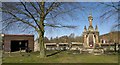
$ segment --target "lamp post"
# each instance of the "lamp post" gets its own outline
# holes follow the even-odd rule
[[[114,47],[115,53],[117,50],[117,44],[115,40],[114,41]]]
[[[1,57],[0,62],[1,60],[0,65],[2,62],[3,56],[2,58],[3,50],[3,40],[4,34],[0,34],[0,59]]]
[[[3,51],[3,40],[4,34],[1,34],[0,37],[0,59],[1,57],[0,61],[1,61],[2,61],[2,57]],[[0,62],[1,64],[2,62]]]
[[[20,55],[21,53],[21,42],[19,42],[19,43]]]
[[[4,34],[2,34],[0,35],[1,39],[0,42],[0,46],[3,54],[4,51],[4,47],[3,43],[4,45],[3,39],[4,41]]]
[[[1,39],[0,42],[1,40],[1,46],[3,50],[3,42],[4,34],[2,34],[0,35]]]

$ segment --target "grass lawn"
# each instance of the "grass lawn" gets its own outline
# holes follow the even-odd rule
[[[47,51],[47,55],[48,55],[50,56],[43,58],[39,58],[38,55],[39,57],[39,53],[37,52],[33,52],[35,53],[32,52],[29,57],[26,53],[21,53],[25,56],[20,55],[20,53],[11,53],[11,56],[9,56],[9,55],[5,53],[4,55],[3,53],[3,63],[118,63],[118,55],[101,55],[97,56],[90,54],[78,54],[68,53],[67,51],[63,51],[59,53],[54,54],[56,55],[51,55],[51,56],[49,55],[53,53],[56,51],[49,51],[51,52]]]

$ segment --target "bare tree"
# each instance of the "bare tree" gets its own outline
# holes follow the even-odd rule
[[[71,14],[72,11],[78,8],[78,9],[82,8],[81,9],[83,8],[79,6],[74,3],[72,4],[72,6],[65,6],[67,5],[71,5],[71,4],[72,3],[67,4],[69,3],[53,2],[25,2],[13,3],[9,3],[5,2],[7,3],[3,3],[2,2],[3,6],[1,9],[3,13],[3,25],[4,25],[3,29],[5,29],[5,30],[15,26],[18,25],[18,27],[24,28],[22,29],[24,30],[28,29],[28,31],[33,30],[35,30],[37,32],[39,40],[38,38],[39,43],[40,47],[40,57],[42,58],[46,56],[46,54],[44,46],[44,38],[45,26],[55,27],[60,28],[74,28],[77,26],[66,25],[60,24],[60,22],[57,23],[56,21],[60,21],[58,20],[60,17],[63,18],[63,16],[71,15],[69,16],[74,17]],[[55,23],[53,23],[49,22],[51,21]],[[73,4],[74,4],[76,6],[74,7]],[[67,13],[67,15],[64,14]],[[14,29],[13,27],[12,29]],[[63,14],[65,15],[62,15]]]
[[[105,21],[111,18],[117,19],[113,22],[117,23],[113,25],[112,29],[113,31],[116,27],[118,31],[118,27],[120,26],[119,20],[120,18],[119,14],[120,10],[119,5],[120,7],[119,2],[113,2],[105,3],[101,2],[100,4],[104,5],[104,6],[103,10],[104,8],[103,12],[105,9],[105,12],[99,17],[103,20],[101,21]]]

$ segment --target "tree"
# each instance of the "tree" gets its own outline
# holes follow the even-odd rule
[[[48,38],[46,37],[44,37],[44,41],[45,43],[49,43],[50,42]]]
[[[73,33],[72,32],[69,36],[70,41],[73,42],[75,41],[74,36],[75,38],[75,34]]]
[[[66,6],[69,5],[68,3],[52,2],[25,2],[13,3],[5,2],[7,3],[3,3],[2,2],[3,6],[1,9],[3,13],[3,25],[5,25],[3,29],[8,29],[12,26],[14,26],[18,25],[18,27],[23,27],[24,29],[25,30],[29,28],[28,32],[29,31],[34,29],[37,32],[39,40],[38,38],[38,42],[40,46],[40,57],[42,58],[46,56],[46,54],[44,44],[44,36],[45,28],[44,30],[45,26],[46,26],[61,28],[75,28],[76,26],[63,25],[59,23],[56,23],[55,19],[58,15],[67,13],[74,10],[75,9],[79,7],[75,6],[77,7],[73,7],[73,4],[70,8]],[[49,19],[53,21],[54,21],[54,23],[50,23],[49,20]],[[67,7],[68,8],[64,8],[64,6]],[[62,5],[65,4],[67,4],[66,5]],[[76,5],[75,2],[74,4]],[[70,4],[71,5],[71,2]]]
[[[105,12],[99,17],[104,21],[105,21],[111,18],[115,18],[117,20],[113,21],[117,24],[113,25],[112,31],[113,30],[117,28],[117,31],[120,25],[120,23],[118,23],[120,18],[120,16],[117,14],[120,13],[119,2],[113,2],[105,3],[101,2],[100,4],[104,5],[103,10],[104,8],[103,12],[105,9]],[[110,20],[110,22],[111,22],[111,21]]]
[[[74,38],[75,36],[74,32],[73,34],[72,32],[69,36],[70,38]]]

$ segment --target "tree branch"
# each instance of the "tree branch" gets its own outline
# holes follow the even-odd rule
[[[38,5],[41,11],[42,11],[41,6],[39,2],[37,2]]]
[[[37,31],[38,31],[37,27],[36,27],[30,23],[22,19],[21,19],[12,13],[8,11],[4,11],[3,9],[3,12],[7,13],[13,16],[16,20],[21,21],[21,22],[26,24],[32,27]]]
[[[74,10],[79,8],[80,7],[76,7],[74,8],[66,11],[62,11],[51,17],[52,18],[56,18],[58,15],[68,13]],[[49,19],[51,18],[47,18],[45,19]]]
[[[117,10],[118,10],[120,9],[116,7],[113,3],[112,1],[112,5],[107,4],[103,3],[100,4],[106,4],[104,5],[110,6],[116,9]]]
[[[38,11],[38,10],[32,2],[30,2],[31,4],[37,12],[40,16],[40,11]]]
[[[54,1],[46,11],[45,16],[51,11],[56,8],[60,5],[60,3],[56,3]]]
[[[66,25],[62,25],[58,24],[60,25],[50,24],[45,23],[45,26],[47,26],[59,28],[76,28],[78,26],[72,26]]]
[[[36,24],[40,30],[41,30],[41,29],[38,23],[36,22],[38,22],[34,17],[31,12],[27,9],[25,4],[22,2],[21,3],[24,7],[26,11],[30,14]]]

